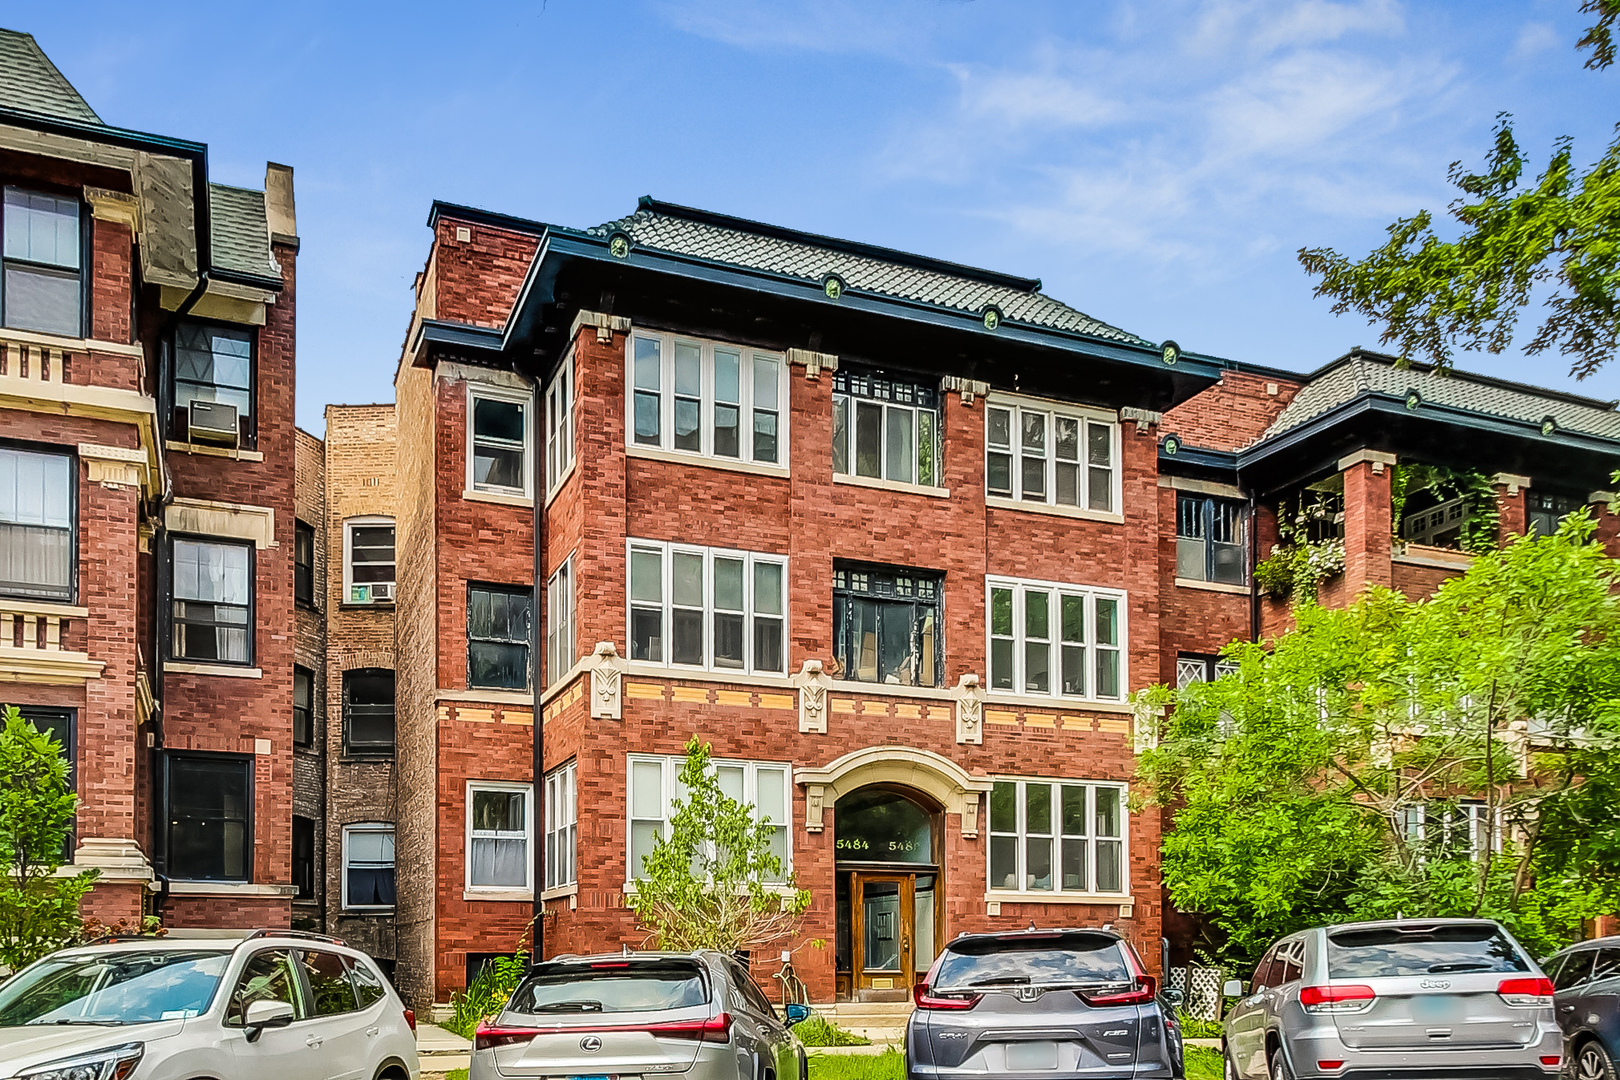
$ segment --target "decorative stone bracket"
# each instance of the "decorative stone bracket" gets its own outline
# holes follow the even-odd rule
[[[1165,711],[1163,707],[1150,704],[1144,694],[1132,703],[1133,725],[1133,748],[1135,753],[1139,755],[1155,748],[1159,745],[1161,727],[1164,720]]]
[[[796,348],[792,348],[787,351],[787,363],[791,366],[797,365],[805,367],[805,376],[808,381],[818,381],[820,372],[824,370],[834,372],[838,371],[839,361],[837,355]]]
[[[985,696],[978,675],[970,673],[961,676],[954,692],[956,700],[955,718],[956,722],[956,743],[961,744],[983,745],[983,704]]]
[[[1138,433],[1146,432],[1150,426],[1158,426],[1162,421],[1164,415],[1160,412],[1134,407],[1125,407],[1120,410],[1120,418],[1122,422],[1135,421]]]
[[[799,719],[799,732],[825,734],[827,730],[827,695],[833,681],[824,671],[823,661],[816,659],[805,660],[801,672],[791,679],[798,689]]]
[[[622,719],[622,677],[625,665],[612,642],[599,642],[584,663],[590,672],[590,714],[591,718]]]
[[[945,376],[941,379],[940,388],[942,393],[959,392],[963,406],[971,407],[976,397],[983,397],[989,393],[990,387],[988,382],[968,379],[956,376]]]
[[[148,459],[145,450],[100,445],[81,442],[78,446],[79,455],[86,463],[88,481],[108,487],[140,487],[148,481]]]
[[[616,316],[603,313],[581,310],[576,315],[569,332],[568,341],[573,342],[582,326],[590,326],[596,329],[598,343],[609,343],[614,332],[628,332],[631,328],[631,320],[625,316]]]

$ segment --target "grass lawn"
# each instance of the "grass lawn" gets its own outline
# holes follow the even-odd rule
[[[810,1080],[903,1080],[905,1071],[903,1054],[890,1050],[877,1054],[838,1055],[828,1054],[817,1054],[811,1050],[808,1057]]]
[[[1187,1080],[1222,1080],[1223,1064],[1219,1051],[1204,1047],[1189,1047],[1186,1051],[1185,1059]]]
[[[444,1074],[446,1080],[468,1080],[469,1069],[456,1069],[451,1070]]]

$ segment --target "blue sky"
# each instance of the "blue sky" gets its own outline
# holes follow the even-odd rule
[[[1069,0],[532,0],[528,3],[211,5],[142,2],[137,19],[127,2],[10,6],[0,23],[31,32],[108,123],[209,142],[215,180],[260,187],[266,158],[295,166],[302,251],[299,278],[299,422],[320,432],[324,403],[387,401],[410,306],[409,286],[427,251],[426,213],[434,197],[581,227],[626,215],[641,194],[1042,278],[1050,295],[1151,339],[1175,338],[1189,349],[1305,371],[1378,336],[1358,319],[1333,317],[1295,262],[1298,247],[1326,245],[1359,255],[1377,245],[1394,217],[1448,203],[1447,164],[1481,160],[1497,112],[1514,112],[1523,142],[1543,159],[1558,135],[1574,137],[1578,162],[1595,160],[1620,114],[1620,72],[1587,73],[1572,48],[1585,23],[1575,0],[1168,0],[1138,3]],[[1620,397],[1620,363],[1577,385],[1558,356],[1467,357],[1471,368],[1603,397]]]

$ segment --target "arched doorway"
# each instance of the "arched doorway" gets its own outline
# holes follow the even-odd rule
[[[837,941],[837,988],[840,998],[864,1000],[905,999],[914,980],[932,964],[942,932],[943,902],[943,806],[922,792],[898,783],[874,783],[840,796],[834,806]]]

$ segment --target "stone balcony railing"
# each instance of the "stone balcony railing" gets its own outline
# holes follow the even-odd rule
[[[92,659],[86,652],[63,649],[74,620],[88,619],[88,609],[61,604],[7,599],[0,601],[0,681],[54,684],[76,684],[100,676],[105,662]]]

